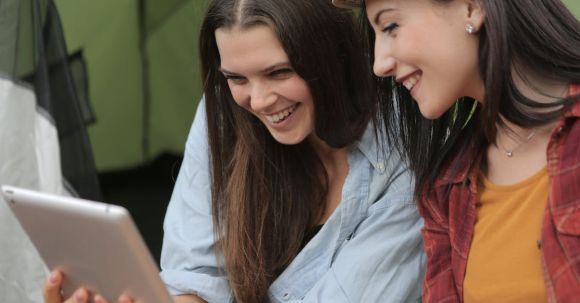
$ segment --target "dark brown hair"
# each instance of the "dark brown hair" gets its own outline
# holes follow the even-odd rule
[[[494,143],[498,125],[504,127],[500,115],[519,126],[532,127],[546,124],[560,117],[580,96],[573,96],[548,104],[537,102],[522,95],[513,82],[514,71],[526,81],[524,70],[548,80],[566,83],[580,83],[580,23],[560,0],[531,1],[527,0],[477,0],[485,12],[485,23],[478,33],[480,41],[479,56],[480,73],[485,87],[485,99],[482,105],[470,98],[462,98],[440,118],[433,120],[425,119],[406,89],[394,82],[392,78],[376,79],[380,86],[381,112],[391,139],[405,155],[417,179],[415,191],[417,198],[438,175],[443,164],[451,157],[471,144],[475,144],[480,152],[484,152],[484,147]],[[455,0],[427,0],[443,5]],[[374,34],[368,28],[368,38],[374,42]],[[465,161],[473,165],[476,157]]]
[[[224,76],[219,72],[220,58],[214,35],[216,29],[238,26],[243,29],[258,25],[269,25],[279,38],[295,72],[306,81],[313,97],[315,112],[315,134],[332,147],[338,148],[352,144],[361,136],[369,123],[375,102],[370,85],[370,66],[364,56],[361,36],[357,32],[350,12],[333,7],[328,0],[215,0],[210,3],[200,31],[200,51],[211,157],[212,205],[218,254],[223,254],[227,274],[237,302],[267,302],[268,288],[273,281],[288,265],[300,250],[304,232],[320,217],[327,193],[327,174],[320,160],[308,140],[295,145],[283,145],[274,140],[262,122],[235,103]]]

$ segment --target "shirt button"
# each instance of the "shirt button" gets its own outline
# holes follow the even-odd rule
[[[286,292],[286,293],[283,294],[282,299],[284,300],[288,300],[290,298],[290,294]]]
[[[537,240],[536,243],[538,249],[541,249],[541,241],[539,240]]]
[[[385,169],[385,167],[384,163],[380,163],[378,164],[378,168],[382,173]]]

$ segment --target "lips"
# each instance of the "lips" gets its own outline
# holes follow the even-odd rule
[[[297,106],[297,104],[295,104],[283,110],[273,114],[269,115],[265,115],[266,118],[269,122],[274,123],[279,123],[285,120],[293,113]]]

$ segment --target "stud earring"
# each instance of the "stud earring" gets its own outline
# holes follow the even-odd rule
[[[468,23],[467,25],[466,23],[465,30],[466,30],[468,34],[473,34],[475,32],[475,28],[472,24]]]

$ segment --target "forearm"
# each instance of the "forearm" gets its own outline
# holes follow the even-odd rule
[[[174,296],[174,303],[207,303],[207,302],[200,298],[194,295],[181,295],[179,296]]]

